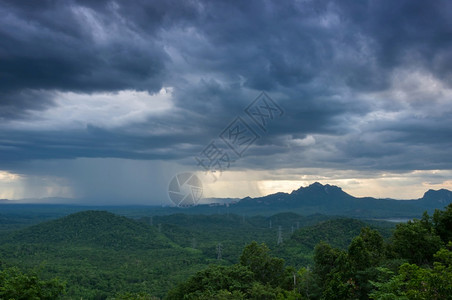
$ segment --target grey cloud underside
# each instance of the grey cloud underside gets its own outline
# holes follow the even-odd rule
[[[237,168],[318,167],[395,170],[450,168],[452,161],[448,154],[452,142],[450,118],[451,106],[432,103],[441,112],[416,119],[416,104],[410,103],[402,107],[390,99],[367,100],[362,96],[390,89],[393,72],[401,68],[430,74],[446,87],[452,88],[452,5],[450,1],[391,1],[345,1],[136,1],[60,1],[0,1],[0,120],[28,119],[30,111],[43,111],[55,105],[54,91],[83,93],[112,92],[128,89],[156,92],[163,86],[173,86],[176,109],[165,115],[151,118],[146,122],[112,130],[92,126],[72,131],[22,131],[5,127],[0,130],[0,164],[14,170],[14,161],[41,159],[92,157],[112,157],[138,159],[186,159],[198,153],[232,120],[264,89],[286,110],[283,118],[276,120],[248,152]],[[370,123],[363,128],[349,120],[369,116],[375,109],[394,112],[406,111],[408,116],[395,120]],[[293,146],[286,139],[303,139],[310,135],[316,136],[316,143],[305,146]],[[163,135],[151,134],[157,123],[169,130]]]

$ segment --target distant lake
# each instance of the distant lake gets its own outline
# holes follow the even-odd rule
[[[384,221],[398,223],[405,223],[409,221],[410,220],[412,220],[412,218],[384,218],[382,219],[373,219],[371,220],[380,221]]]

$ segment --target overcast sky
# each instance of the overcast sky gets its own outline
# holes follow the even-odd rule
[[[89,199],[95,203],[121,203],[168,204],[167,187],[172,177],[181,172],[196,172],[204,182],[205,196],[226,197],[258,196],[279,191],[290,191],[317,181],[337,185],[353,195],[407,199],[420,197],[427,189],[452,188],[452,2],[415,0],[395,1],[167,1],[54,1],[0,0],[0,198],[72,197]],[[239,157],[233,157],[215,182],[194,159],[212,142],[221,143],[220,135],[239,116],[258,137]],[[264,131],[243,111],[264,91],[283,111],[269,118]]]

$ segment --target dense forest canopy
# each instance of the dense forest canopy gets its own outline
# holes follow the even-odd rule
[[[163,299],[440,299],[449,299],[452,292],[452,204],[442,210],[436,210],[431,216],[426,213],[420,218],[393,226],[389,223],[320,215],[302,216],[291,213],[278,214],[270,217],[246,217],[234,215],[176,215],[147,217],[135,220],[103,211],[84,211],[16,230],[5,230],[0,236],[0,299]]]

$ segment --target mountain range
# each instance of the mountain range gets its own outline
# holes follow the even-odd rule
[[[431,212],[435,209],[442,209],[450,203],[452,203],[452,192],[446,189],[436,190],[430,190],[425,193],[422,198],[413,200],[378,199],[370,197],[357,198],[345,192],[339,187],[327,184],[325,186],[317,182],[306,187],[302,187],[289,193],[276,193],[262,197],[254,198],[246,197],[235,204],[236,207],[246,211],[256,209],[257,207],[274,212],[277,211],[291,211],[307,215],[315,213],[332,214],[359,217],[404,217],[409,218],[417,216],[425,211]]]
[[[422,198],[413,200],[378,199],[370,197],[357,198],[345,192],[339,187],[327,184],[325,186],[317,182],[306,187],[302,187],[289,193],[277,193],[262,197],[254,198],[246,197],[235,204],[236,207],[243,211],[250,211],[255,210],[259,207],[260,211],[264,210],[273,212],[278,211],[291,211],[306,215],[316,213],[343,215],[357,217],[382,217],[387,218],[392,217],[396,218],[398,217],[409,218],[418,216],[425,211],[431,212],[437,209],[442,209],[450,203],[452,203],[452,192],[445,189],[427,191]]]
[[[445,189],[426,191],[422,198],[410,200],[380,199],[369,197],[355,197],[345,192],[337,186],[316,182],[306,187],[302,187],[289,193],[282,192],[254,198],[248,197],[241,199],[223,198],[215,198],[213,203],[199,205],[187,208],[147,206],[135,206],[135,213],[131,214],[129,205],[127,216],[138,217],[146,215],[166,215],[175,213],[196,214],[225,214],[232,213],[240,215],[270,215],[281,212],[292,212],[303,215],[321,214],[345,216],[359,218],[380,218],[384,219],[395,218],[407,219],[420,217],[424,211],[431,213],[436,209],[442,209],[452,202],[452,192]],[[69,204],[65,207],[65,211],[72,212],[96,208],[96,206],[87,206],[80,202],[74,203],[69,199],[60,199],[56,203],[48,200],[47,203]],[[24,201],[16,201],[2,200],[2,211],[17,211],[16,206],[21,206],[25,209]],[[98,206],[104,209],[121,214],[124,206]],[[38,204],[34,202],[31,210],[35,210]],[[204,198],[203,204],[208,201]],[[14,207],[9,207],[12,203]],[[62,208],[58,208],[59,213]],[[50,208],[50,204],[46,205]]]
[[[289,211],[304,215],[318,214],[337,215],[359,218],[400,218],[407,219],[415,217],[419,218],[424,211],[431,213],[436,209],[442,209],[452,202],[452,192],[446,189],[434,190],[429,190],[424,194],[422,198],[410,200],[383,199],[379,199],[371,197],[355,197],[343,191],[340,187],[316,182],[306,187],[302,187],[289,193],[285,193],[281,192],[261,197],[252,198],[246,197],[235,202],[227,205],[213,207],[205,205],[200,205],[187,209],[188,212],[207,213],[211,212],[221,213],[228,212],[240,214],[258,215],[256,214],[268,215],[280,212]]]

